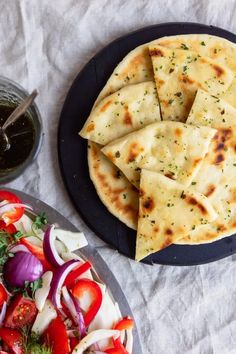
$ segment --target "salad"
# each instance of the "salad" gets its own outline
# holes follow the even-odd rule
[[[84,354],[131,354],[133,342],[132,331],[134,324],[133,318],[128,317],[122,318],[118,304],[114,302],[105,285],[99,278],[89,261],[77,255],[74,251],[88,245],[83,233],[75,233],[58,229],[53,225],[49,225],[45,213],[36,216],[29,205],[23,204],[16,195],[8,191],[0,190],[0,268],[1,273],[0,286],[0,354],[14,353],[19,354]]]

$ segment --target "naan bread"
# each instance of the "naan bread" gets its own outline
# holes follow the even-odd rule
[[[197,191],[202,193],[209,198],[213,206],[219,215],[213,223],[204,226],[191,232],[188,237],[179,242],[182,243],[194,244],[211,242],[223,237],[233,234],[236,230],[236,109],[226,102],[203,91],[199,90],[187,121],[190,124],[211,126],[218,129],[217,133],[210,144],[209,151],[192,183],[192,188]]]
[[[206,127],[197,127],[178,122],[167,122],[159,122],[151,124],[144,128],[129,134],[108,144],[101,150],[125,175],[132,184],[139,188],[140,172],[142,168],[159,172],[186,185],[190,184],[198,170],[202,161],[206,154],[211,140],[216,132],[216,130]]]
[[[202,88],[214,95],[219,96],[226,92],[233,79],[233,72],[226,67],[206,57],[202,57],[199,53],[188,50],[180,49],[173,49],[165,48],[159,45],[151,44],[149,47],[149,52],[152,59],[155,79],[161,110],[162,120],[173,120],[185,122],[192,105],[198,88]]]
[[[163,37],[153,42],[167,48],[182,49],[194,51],[198,53],[202,56],[208,57],[227,67],[234,73],[234,77],[236,76],[236,44],[229,41],[223,38],[206,34],[190,34],[186,35],[180,35],[167,37]],[[221,97],[222,98],[235,107],[236,107],[236,79],[234,78],[229,88],[227,90]]]
[[[145,44],[137,47],[126,55],[123,60],[119,63],[108,80],[105,86],[99,95],[94,105],[94,106],[105,97],[117,91],[121,88],[131,84],[135,84],[151,80],[154,81],[152,65],[149,55],[148,46]]]
[[[182,35],[163,37],[149,43],[151,43],[158,44],[167,48],[179,49],[183,49],[194,51],[198,53],[202,56],[208,57],[226,66],[236,74],[236,63],[235,59],[236,55],[236,45],[233,43],[223,38],[206,34],[189,34],[185,35]],[[134,84],[150,80],[154,81],[152,65],[151,59],[149,55],[148,44],[147,42],[128,53],[124,58],[117,66],[108,80],[106,84],[96,100],[95,105],[103,98],[130,84]],[[231,104],[236,106],[236,101],[233,97],[236,92],[236,80],[234,80],[231,87],[227,90],[225,99]]]
[[[151,81],[138,84],[126,86],[115,93],[103,99],[92,111],[80,133],[82,137],[93,141],[102,145],[104,145],[113,140],[125,135],[130,132],[138,129],[149,124],[160,120],[160,112],[155,84]]]
[[[150,43],[158,44],[167,48],[176,49],[182,49],[187,50],[194,51],[198,53],[202,56],[208,57],[216,61],[221,64],[226,66],[234,72],[236,73],[236,63],[235,59],[236,55],[236,47],[235,43],[221,37],[205,34],[188,34],[184,35],[168,36],[160,38]]]
[[[196,228],[201,225],[213,221],[217,215],[210,203],[207,197],[188,188],[158,173],[152,171],[142,170],[141,174],[140,187],[139,214],[136,245],[136,260],[139,261],[150,254],[161,250],[170,245],[185,235],[191,230]]]
[[[101,153],[99,145],[89,141],[88,146],[88,161],[90,177],[101,200],[110,212],[129,227],[135,229],[137,228],[138,209],[139,201],[138,191],[136,189],[126,178],[121,171],[105,157],[105,155]]]

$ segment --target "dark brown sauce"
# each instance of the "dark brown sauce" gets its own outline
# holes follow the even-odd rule
[[[27,113],[20,117],[12,124],[6,129],[6,134],[8,137],[10,144],[10,149],[6,151],[3,146],[4,142],[1,137],[0,142],[0,172],[6,170],[15,168],[20,165],[26,160],[30,153],[32,149],[34,143],[35,137],[35,131],[32,120]],[[0,104],[0,128],[16,107],[17,106],[9,106]]]

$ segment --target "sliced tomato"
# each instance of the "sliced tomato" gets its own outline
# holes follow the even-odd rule
[[[48,346],[52,348],[52,354],[68,354],[72,351],[70,351],[69,338],[67,334],[65,325],[60,316],[58,315],[49,325],[43,335],[43,339],[45,343],[47,343]]]
[[[92,266],[90,262],[86,261],[86,262],[79,266],[69,273],[65,280],[64,285],[70,288],[75,285],[76,281],[77,281],[79,276],[80,276],[85,272],[91,268]]]
[[[20,207],[19,208],[15,207],[10,211],[6,212],[2,215],[2,219],[6,224],[7,226],[17,221],[23,216],[24,212],[24,208]],[[21,203],[21,200],[14,194],[8,191],[4,190],[0,190],[0,201],[6,201],[9,203]]]
[[[126,330],[133,329],[134,325],[134,321],[133,319],[129,317],[126,317],[124,318],[119,321],[118,322],[114,327],[114,329],[119,330]]]
[[[75,285],[72,290],[72,294],[80,301],[83,296],[87,293],[89,294],[92,300],[92,301],[87,312],[85,313],[84,318],[85,326],[87,327],[91,322],[93,320],[97,313],[100,308],[102,301],[102,293],[101,289],[97,283],[91,280],[87,279],[79,279]]]
[[[32,244],[32,242],[31,244],[27,238],[20,238],[19,242],[27,247],[30,252],[40,260],[43,266],[44,270],[45,271],[49,270],[53,270],[53,268],[49,262],[46,259],[44,255],[43,249],[42,248]]]
[[[11,329],[7,328],[0,328],[0,338],[4,341],[2,342],[6,343],[10,350],[15,354],[23,354],[25,353],[23,344],[22,335],[16,330]]]
[[[0,284],[0,306],[1,308],[3,304],[6,300],[7,302],[8,297],[8,293],[3,284],[1,282]]]
[[[15,328],[22,328],[23,326],[31,324],[34,320],[37,314],[37,309],[34,301],[27,298],[24,298],[23,295],[19,294],[15,296],[13,300],[10,304],[7,310],[5,319],[4,324],[6,327]]]
[[[118,321],[114,327],[114,329],[122,331],[123,330],[129,330],[133,329],[134,325],[134,323],[133,319],[129,317],[126,317]],[[115,339],[113,337],[113,344],[116,349],[121,350],[120,354],[121,353],[128,353],[125,348],[121,342],[120,337],[119,337]],[[112,352],[107,352],[110,353],[114,353]]]
[[[3,230],[10,234],[13,234],[17,232],[17,230],[15,226],[13,225],[15,224],[6,225],[6,223],[2,220],[0,220],[0,230]]]

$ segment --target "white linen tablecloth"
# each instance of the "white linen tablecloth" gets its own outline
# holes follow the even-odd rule
[[[36,101],[42,114],[45,136],[43,146],[37,160],[23,175],[7,186],[24,191],[41,199],[58,210],[79,228],[84,231],[90,243],[96,247],[117,278],[130,304],[136,319],[144,354],[225,354],[236,353],[236,255],[211,264],[191,267],[150,266],[136,263],[120,255],[99,239],[88,229],[74,209],[68,197],[61,179],[57,158],[57,130],[59,115],[67,92],[75,76],[93,55],[112,40],[131,31],[148,25],[173,21],[189,21],[215,25],[236,32],[236,2],[232,0],[194,0],[190,1],[172,0],[159,1],[151,0],[119,0],[115,1],[103,0],[59,0],[55,1],[41,0],[0,0],[0,74],[15,80],[29,90],[37,88],[40,94]]]

